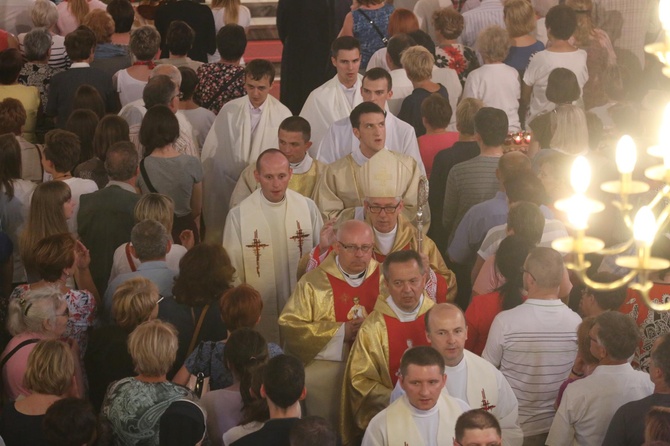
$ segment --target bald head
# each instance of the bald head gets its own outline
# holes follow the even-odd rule
[[[531,170],[531,162],[527,155],[521,152],[513,151],[505,154],[499,159],[497,173],[498,179],[501,184]]]
[[[434,305],[426,314],[425,319],[426,335],[428,340],[431,344],[443,357],[447,366],[452,367],[457,366],[463,358],[464,354],[463,352],[467,338],[467,329],[465,317],[463,312],[458,306],[448,303],[443,303]]]
[[[372,229],[370,225],[364,221],[360,220],[349,220],[342,223],[338,228],[336,236],[338,241],[352,237],[367,239],[371,245],[374,241],[374,237]]]
[[[150,79],[154,77],[159,75],[163,75],[167,76],[176,84],[178,89],[181,86],[182,78],[181,74],[178,68],[173,65],[169,64],[158,64],[152,71],[150,75]]]

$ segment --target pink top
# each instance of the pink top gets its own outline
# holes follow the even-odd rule
[[[31,343],[21,348],[7,361],[2,370],[2,375],[3,385],[6,397],[13,401],[21,395],[29,396],[31,392],[24,387],[23,380],[27,367],[28,356],[37,343]],[[10,341],[0,357],[4,358],[9,352],[22,342],[29,339],[49,339],[48,335],[42,333],[26,332],[13,337]]]
[[[69,6],[67,1],[63,1],[57,5],[58,14],[57,29],[59,35],[64,36],[73,31],[79,26],[79,22],[70,11],[68,7]],[[98,9],[106,11],[107,5],[99,0],[88,0],[89,10]]]
[[[459,136],[458,132],[445,132],[447,133],[431,134],[426,134],[418,138],[418,143],[421,157],[425,167],[428,179],[430,176],[434,158],[438,152],[444,149],[452,147],[454,143],[458,141]]]

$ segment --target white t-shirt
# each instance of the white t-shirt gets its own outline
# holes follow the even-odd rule
[[[97,184],[92,180],[74,177],[62,180],[70,187],[72,199],[75,203],[74,211],[72,217],[66,221],[69,229],[71,233],[76,234],[77,232],[77,216],[79,208],[81,195],[94,192],[98,190]]]
[[[546,91],[549,75],[553,69],[560,67],[570,69],[576,75],[580,88],[583,88],[589,77],[586,64],[587,55],[584,50],[578,49],[577,51],[569,52],[554,52],[547,50],[540,51],[534,54],[530,59],[529,64],[524,74],[523,80],[526,85],[533,87],[532,96],[530,103],[529,114],[529,118],[525,122],[529,122],[536,116],[543,112],[552,110],[554,105],[546,99]]]
[[[486,64],[477,69],[473,70],[468,76],[463,91],[463,98],[476,98],[481,100],[489,107],[493,107],[503,110],[507,114],[508,120],[508,131],[516,131],[520,130],[520,124],[518,111],[520,94],[520,87],[519,76],[517,70],[503,63],[498,63],[494,64]]]

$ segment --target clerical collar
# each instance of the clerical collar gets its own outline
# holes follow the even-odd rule
[[[373,227],[374,232],[376,240],[376,247],[382,255],[386,255],[391,251],[395,242],[397,231],[397,225],[388,233],[382,233],[377,230]]]
[[[364,165],[369,159],[361,151],[359,146],[355,146],[357,147],[354,147],[351,154],[354,161],[360,166]],[[388,148],[384,147],[385,148],[381,150],[388,150]]]
[[[285,194],[281,201],[277,202],[272,202],[270,201],[266,198],[261,189],[260,193],[261,197],[261,202],[266,205],[273,207],[277,207],[282,206],[286,203],[286,198]]]
[[[339,270],[342,274],[348,284],[354,287],[357,287],[361,285],[365,279],[365,274],[366,276],[367,269],[359,274],[354,275],[346,272],[342,268],[339,262],[339,256],[336,256],[335,261],[337,266]]]
[[[297,163],[290,163],[290,167],[292,168],[294,174],[303,174],[307,172],[311,168],[313,161],[312,157],[307,153],[301,162]]]
[[[418,304],[415,309],[410,312],[407,312],[399,308],[395,303],[390,295],[386,298],[386,302],[391,308],[401,322],[411,322],[417,319],[419,311],[423,303],[424,296],[422,294]]]

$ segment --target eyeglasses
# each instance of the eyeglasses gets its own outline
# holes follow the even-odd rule
[[[368,208],[371,213],[377,214],[381,213],[382,210],[384,210],[386,214],[394,214],[397,210],[401,203],[402,202],[398,202],[395,206],[384,206],[368,205]]]
[[[360,250],[363,253],[367,253],[371,251],[373,247],[373,245],[360,245],[362,246],[351,244],[345,244],[339,241],[338,242],[347,253],[354,254]]]
[[[533,280],[536,280],[534,276],[531,272],[526,269],[522,267],[520,270],[520,271],[522,274],[525,273],[529,274]]]

